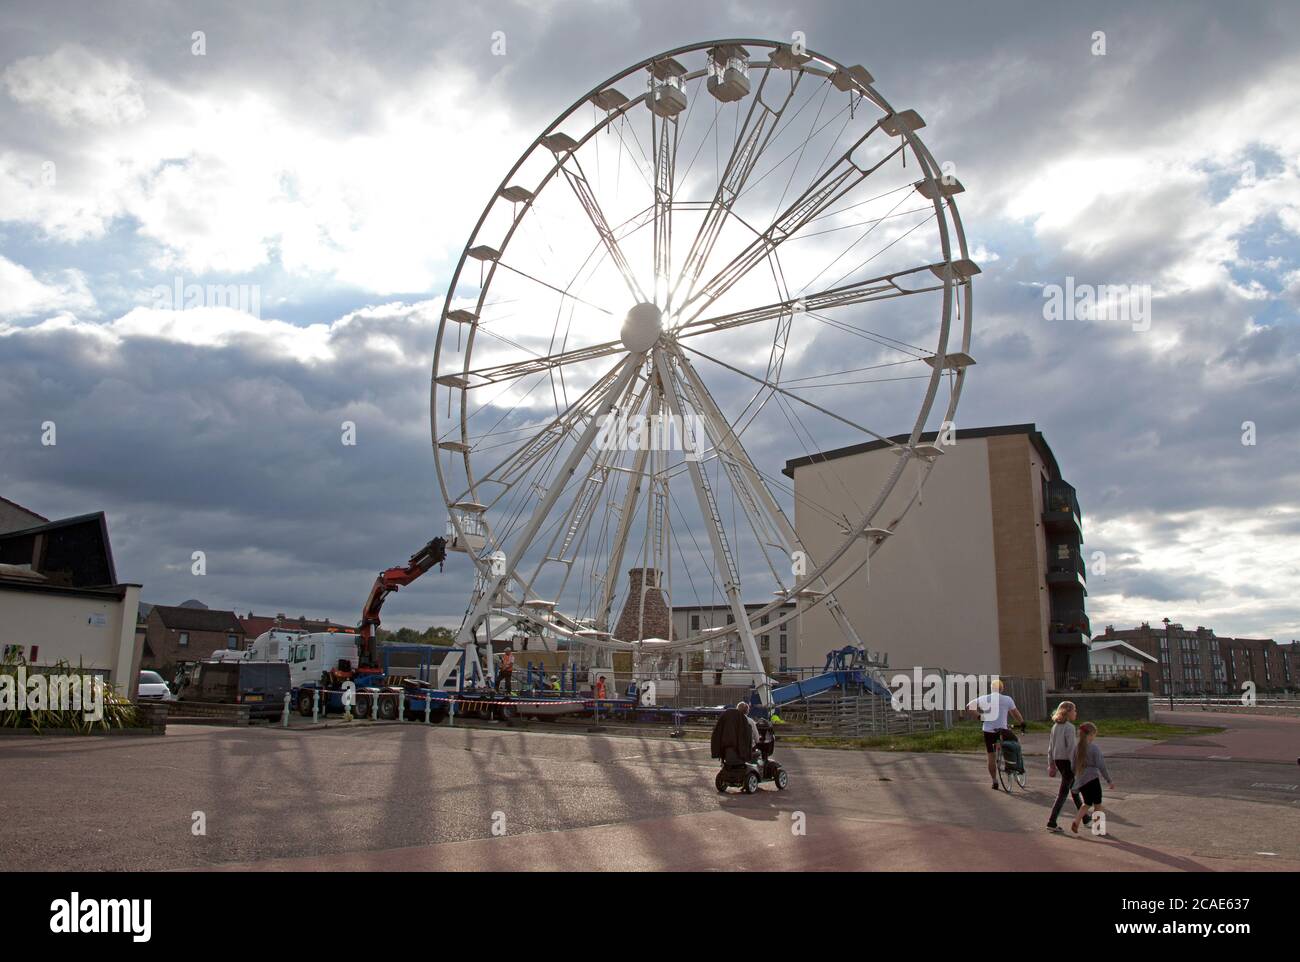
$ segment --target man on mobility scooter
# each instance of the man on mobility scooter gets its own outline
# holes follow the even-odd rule
[[[723,763],[715,779],[715,786],[720,793],[725,793],[728,787],[740,787],[747,795],[756,792],[761,782],[772,781],[780,791],[788,786],[788,776],[784,769],[770,757],[774,749],[775,735],[767,719],[752,720],[749,716],[750,704],[742,702],[723,712],[715,726],[711,738],[711,755]]]

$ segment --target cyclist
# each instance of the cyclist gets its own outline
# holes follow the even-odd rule
[[[994,791],[999,789],[995,759],[995,753],[998,742],[1007,736],[1015,737],[1008,727],[1008,719],[1013,718],[1023,731],[1026,723],[1011,697],[1002,693],[1003,685],[1000,679],[993,679],[990,694],[978,697],[967,704],[966,710],[983,719],[982,729],[987,756],[987,766]]]

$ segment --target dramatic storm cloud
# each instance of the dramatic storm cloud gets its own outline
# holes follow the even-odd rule
[[[1300,432],[1300,123],[1300,19],[1285,1],[1228,9],[1214,2],[1045,8],[1040,4],[555,3],[337,5],[336,9],[230,4],[155,4],[129,17],[96,5],[8,5],[0,20],[0,494],[51,517],[106,510],[121,578],[143,583],[146,600],[354,619],[373,573],[414,551],[445,522],[429,449],[429,367],[448,277],[482,207],[517,156],[561,110],[611,74],[660,50],[714,37],[806,37],[811,48],[869,69],[894,106],[919,110],[928,147],[962,179],[961,210],[977,262],[974,356],[958,426],[1037,422],[1080,495],[1088,550],[1105,552],[1107,570],[1088,579],[1094,626],[1168,618],[1226,633],[1290,638],[1300,634]],[[458,624],[473,579],[463,557],[391,601],[387,624]],[[1085,309],[1048,321],[1044,292],[1070,285],[1134,285],[1150,294],[1147,321],[1109,320]],[[754,443],[773,460],[804,453],[776,436]],[[203,286],[202,306],[184,310],[189,286]],[[190,556],[205,551],[207,575],[193,577]],[[344,421],[356,424],[357,445],[340,444]],[[53,421],[58,444],[41,445],[42,424]]]

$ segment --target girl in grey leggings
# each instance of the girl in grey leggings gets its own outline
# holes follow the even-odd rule
[[[1073,702],[1063,701],[1052,714],[1054,724],[1049,737],[1048,754],[1048,777],[1059,775],[1061,780],[1059,790],[1047,824],[1048,831],[1061,832],[1057,819],[1068,795],[1071,795],[1078,811],[1083,805],[1080,793],[1071,791],[1073,779],[1073,759],[1076,748],[1076,733],[1073,723],[1077,717],[1077,708]]]

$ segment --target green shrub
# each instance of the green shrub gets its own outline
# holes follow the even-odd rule
[[[86,720],[84,709],[20,709],[16,707],[0,710],[0,727],[12,729],[31,729],[39,733],[46,730],[67,729],[83,734],[114,729],[141,727],[144,723],[133,703],[114,687],[105,683],[102,690],[102,717],[96,721]],[[17,691],[19,667],[31,668],[22,657],[8,656],[0,665],[0,675],[10,675],[14,680],[14,690]],[[48,677],[63,674],[86,674],[80,666],[75,672],[66,660],[60,660],[55,666],[39,668],[39,673]]]

